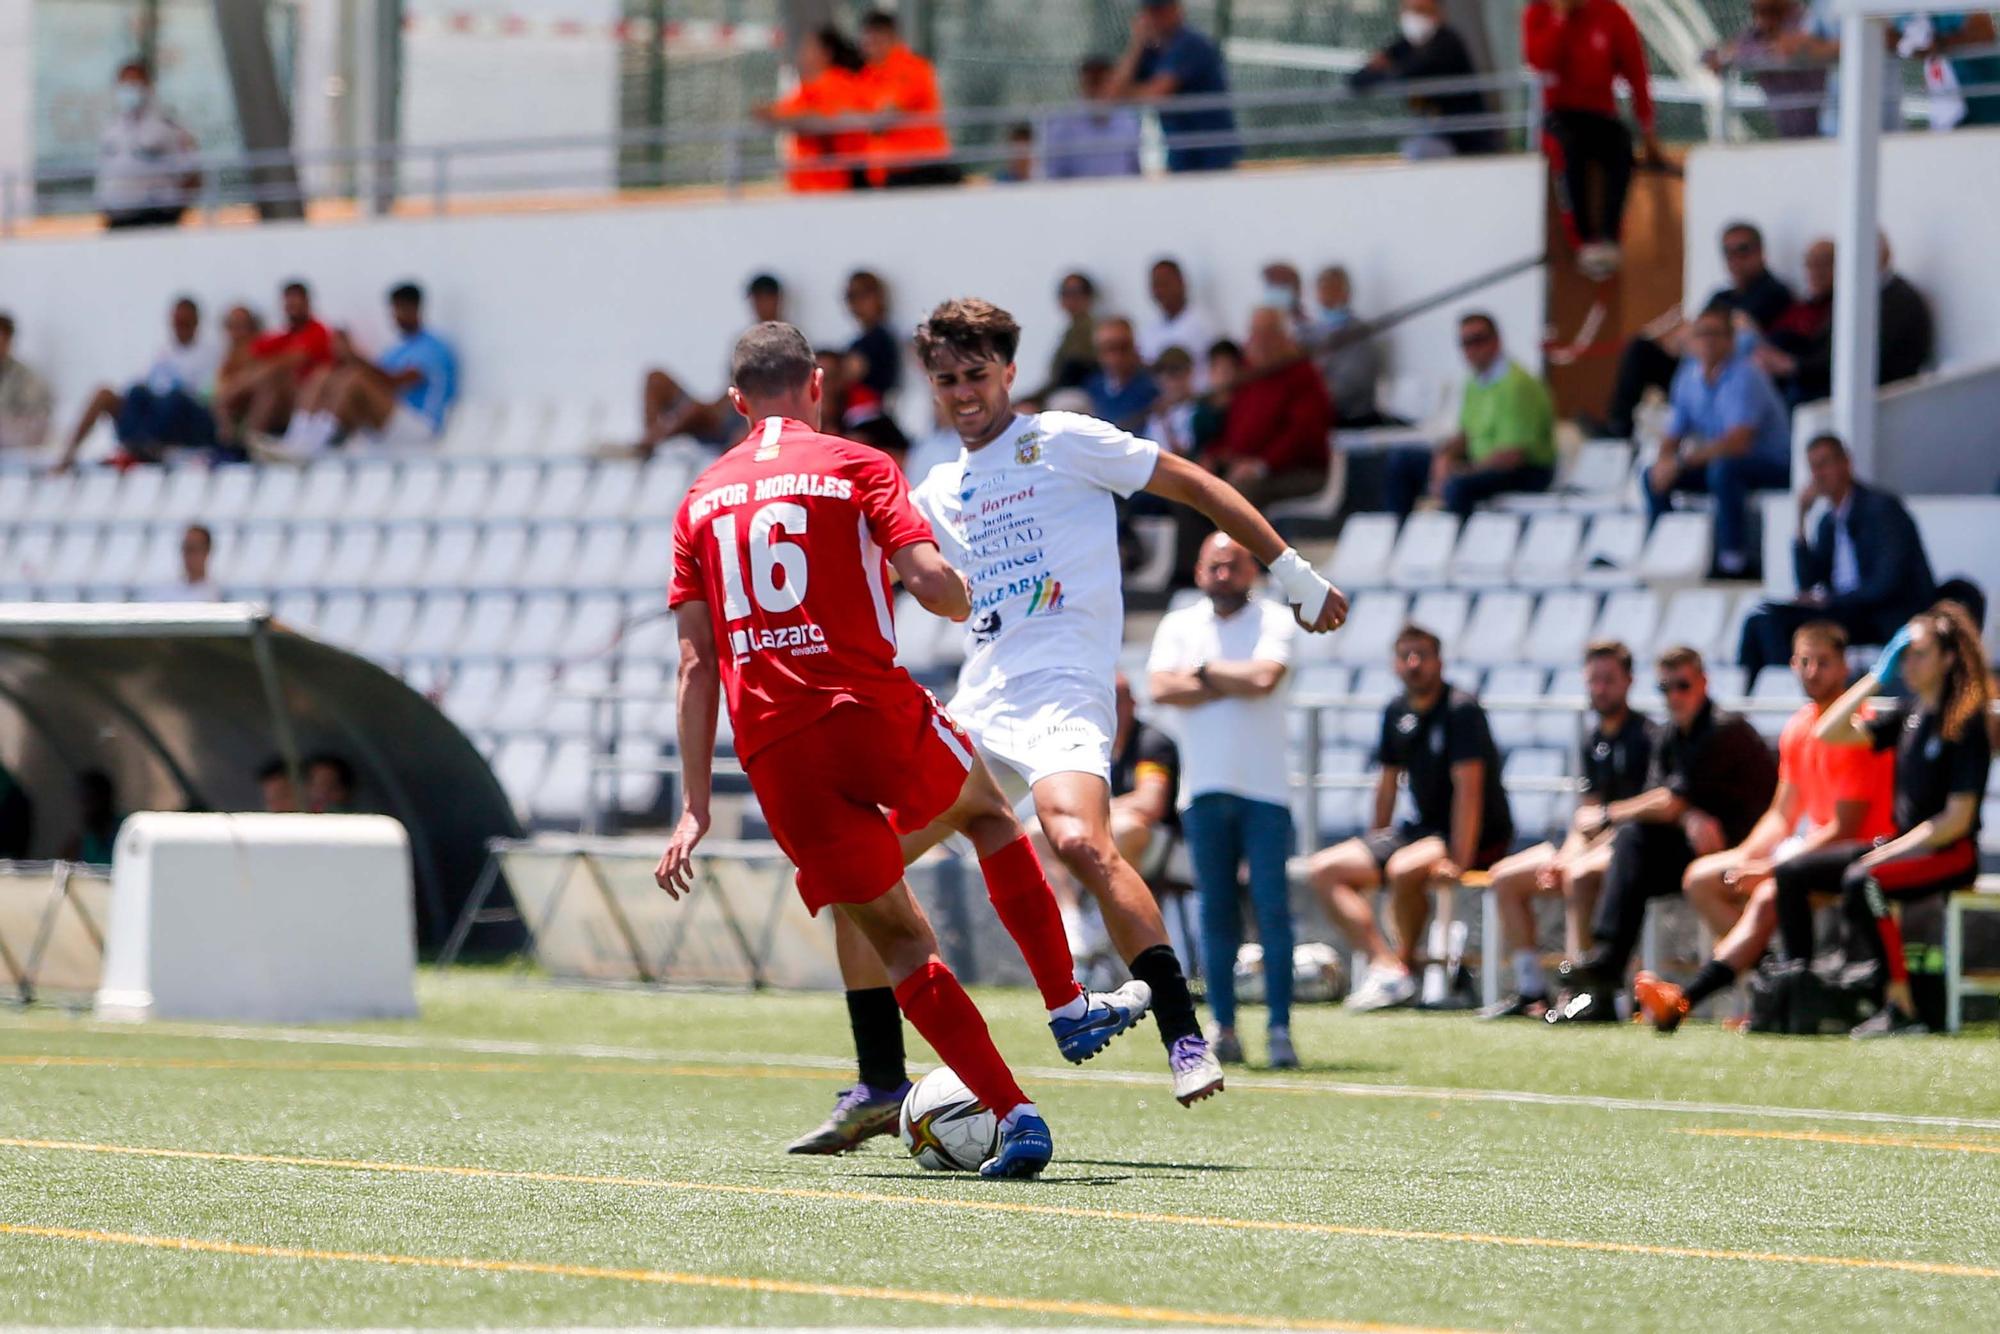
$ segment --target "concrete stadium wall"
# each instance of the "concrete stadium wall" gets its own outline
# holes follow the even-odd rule
[[[1038,380],[1059,337],[1054,292],[1061,273],[1081,267],[1101,284],[1104,311],[1144,314],[1149,261],[1172,252],[1186,265],[1197,301],[1221,328],[1240,332],[1259,293],[1261,264],[1284,256],[1307,270],[1336,259],[1351,267],[1363,313],[1394,307],[1544,249],[1543,174],[1539,158],[1516,156],[1463,162],[1352,165],[1153,180],[1040,184],[915,193],[689,203],[588,212],[208,230],[26,242],[0,248],[0,293],[21,324],[16,353],[52,377],[67,413],[95,384],[130,382],[162,338],[167,301],[186,290],[212,310],[242,300],[271,312],[279,282],[296,274],[313,283],[324,315],[378,348],[388,332],[381,296],[391,283],[414,276],[432,292],[431,322],[461,346],[467,399],[634,398],[641,366],[666,364],[703,392],[721,388],[729,343],[746,318],[741,286],[753,271],[775,271],[793,292],[792,316],[816,339],[844,340],[851,332],[840,301],[845,272],[859,264],[878,268],[894,287],[894,324],[907,329],[938,299],[973,292],[991,297],[1024,318],[1023,382]],[[1405,325],[1390,338],[1392,363],[1405,370],[1456,375],[1452,311],[1474,303],[1495,313],[1516,355],[1538,364],[1544,305],[1542,276],[1533,270]],[[905,393],[900,415],[928,426],[927,401]]]

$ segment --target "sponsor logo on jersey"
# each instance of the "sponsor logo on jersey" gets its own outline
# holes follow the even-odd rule
[[[1000,634],[1002,619],[999,611],[987,611],[971,622],[971,633],[975,644],[982,645],[990,643]]]
[[[1035,581],[1026,615],[1052,614],[1062,609],[1064,599],[1060,582],[1044,574]]]
[[[730,631],[730,642],[733,655],[739,662],[747,659],[752,652],[781,652],[790,657],[807,656],[829,652],[824,630],[813,622],[766,628],[752,627]]]
[[[1042,441],[1038,434],[1031,431],[1016,438],[1015,442],[1014,459],[1016,464],[1024,466],[1031,465],[1039,462],[1042,456]]]

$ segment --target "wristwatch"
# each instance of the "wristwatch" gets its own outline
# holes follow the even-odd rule
[[[1207,678],[1208,665],[1205,659],[1196,663],[1193,673],[1196,680],[1206,688],[1210,683]]]

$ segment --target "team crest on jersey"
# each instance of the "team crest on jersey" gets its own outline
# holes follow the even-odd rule
[[[753,455],[753,461],[760,462],[765,462],[777,459],[780,453],[780,446],[778,438],[774,435],[768,437],[761,443]]]
[[[1024,466],[1038,463],[1042,456],[1042,444],[1040,436],[1032,431],[1017,437],[1015,442],[1014,459],[1016,464]]]
[[[1414,732],[1418,724],[1418,717],[1412,713],[1406,713],[1398,717],[1395,725],[1399,733],[1408,735]]]

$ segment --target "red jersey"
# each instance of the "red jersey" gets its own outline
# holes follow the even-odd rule
[[[697,600],[708,604],[738,756],[742,759],[824,717],[836,704],[896,701],[919,688],[896,663],[888,557],[911,544],[936,541],[931,528],[911,504],[907,479],[894,461],[877,449],[815,431],[799,421],[772,416],[696,478],[676,515],[670,607]]]
[[[1801,706],[1784,725],[1779,742],[1779,779],[1798,791],[1802,814],[1812,829],[1832,824],[1838,802],[1867,802],[1867,811],[1852,837],[1864,843],[1896,835],[1892,803],[1895,773],[1894,754],[1864,746],[1842,746],[1818,740],[1812,735],[1822,710],[1810,701]]]
[[[1523,49],[1526,63],[1544,78],[1544,104],[1547,110],[1578,110],[1616,119],[1618,112],[1613,79],[1623,78],[1630,90],[1634,114],[1642,130],[1651,133],[1655,119],[1643,44],[1629,13],[1615,0],[1580,0],[1566,17],[1548,0],[1533,0],[1524,7],[1522,21]]]
[[[261,359],[273,358],[295,351],[304,353],[303,359],[297,368],[298,377],[303,378],[310,372],[323,366],[331,365],[334,359],[332,337],[326,326],[317,320],[311,320],[296,329],[289,328],[260,335],[250,345],[251,355]]]

